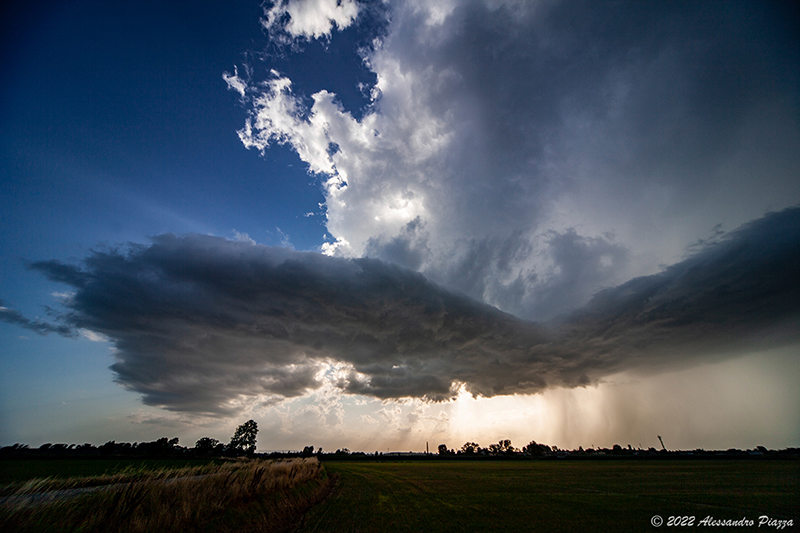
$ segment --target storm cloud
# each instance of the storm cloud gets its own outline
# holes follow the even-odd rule
[[[387,20],[371,46],[360,51],[376,80],[365,109],[347,109],[330,89],[304,95],[285,73],[255,68],[253,76],[224,75],[229,87],[240,94],[249,114],[239,134],[245,146],[263,151],[275,144],[288,144],[324,183],[326,227],[333,239],[322,247],[326,253],[349,257],[367,255],[406,265],[442,285],[521,317],[542,321],[586,303],[595,292],[679,261],[685,245],[720,223],[730,230],[769,211],[793,206],[800,197],[798,144],[800,140],[800,58],[797,53],[796,11],[782,4],[696,2],[691,4],[626,2],[478,0],[423,2],[387,1]],[[283,43],[292,25],[272,15],[284,2],[264,11],[271,37]],[[308,34],[295,36],[306,43]]]
[[[40,335],[46,335],[50,333],[57,333],[68,337],[76,335],[71,327],[67,325],[55,325],[45,322],[40,319],[31,320],[15,310],[5,306],[3,300],[0,298],[0,320],[8,323],[17,325],[24,328],[32,331]]]
[[[34,326],[64,334],[82,328],[105,336],[115,345],[113,370],[119,384],[142,395],[144,403],[172,410],[225,416],[237,412],[246,402],[296,397],[330,383],[344,392],[386,399],[414,397],[438,401],[454,398],[461,386],[474,395],[534,394],[548,387],[588,385],[618,371],[677,368],[760,348],[798,343],[800,315],[800,207],[769,214],[701,245],[690,256],[655,275],[640,277],[597,293],[585,307],[542,323],[526,321],[438,285],[420,273],[373,258],[346,259],[202,235],[159,235],[149,244],[94,252],[78,266],[49,260],[29,264],[52,280],[70,285],[74,291],[57,326]],[[4,307],[0,319],[30,327],[33,323]]]

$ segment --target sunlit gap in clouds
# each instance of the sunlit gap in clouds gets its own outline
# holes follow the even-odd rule
[[[442,443],[455,450],[470,441],[485,446],[509,438],[518,449],[532,441],[568,449],[621,446],[661,448],[656,436],[661,434],[670,448],[751,448],[759,444],[752,435],[771,434],[773,447],[790,446],[798,437],[800,394],[790,383],[800,370],[796,346],[658,374],[623,372],[609,376],[596,385],[574,388],[552,388],[535,395],[473,396],[462,386],[453,401],[433,402],[412,398],[380,400],[364,396],[345,394],[335,384],[351,375],[349,365],[332,362],[317,374],[325,384],[319,389],[299,398],[287,399],[265,396],[246,412],[275,421],[269,446],[288,448],[298,437],[330,451],[340,448],[369,451],[423,451],[427,444],[433,451]]]
[[[451,408],[451,433],[456,439],[450,446],[460,446],[469,439],[483,445],[508,437],[518,448],[532,440],[571,449],[581,446],[610,447],[614,444],[661,448],[656,435],[664,435],[668,445],[674,448],[697,448],[715,449],[731,447],[750,448],[756,446],[753,435],[780,435],[778,446],[791,446],[800,435],[800,392],[791,385],[800,370],[797,346],[760,353],[754,353],[730,360],[659,374],[625,372],[609,376],[595,386],[548,389],[534,396],[521,395],[477,398],[462,392]]]

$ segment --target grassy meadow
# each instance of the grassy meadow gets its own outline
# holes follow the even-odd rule
[[[322,466],[315,458],[280,461],[246,460],[204,465],[194,467],[127,470],[102,476],[99,480],[108,485],[108,477],[115,477],[115,483],[103,490],[43,503],[31,503],[25,496],[48,490],[90,486],[93,478],[81,478],[54,480],[31,479],[21,484],[15,483],[15,491],[0,507],[0,531],[39,532],[128,532],[133,533],[160,532],[260,532],[285,531],[294,528],[305,512],[328,494],[331,484]]]
[[[744,461],[463,461],[383,463],[325,462],[328,473],[339,477],[339,483],[331,497],[306,515],[300,532],[459,532],[495,531],[499,532],[650,531],[667,528],[668,516],[695,516],[697,522],[710,515],[715,519],[757,519],[762,515],[799,522],[798,485],[800,466],[796,461]],[[666,522],[659,529],[651,526],[651,518],[658,513]],[[736,528],[718,527],[709,529],[729,531]]]

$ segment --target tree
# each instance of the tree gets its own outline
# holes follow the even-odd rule
[[[548,446],[543,444],[539,444],[532,440],[528,445],[523,448],[523,452],[529,455],[534,456],[541,456],[549,454],[553,450]]]
[[[256,421],[251,419],[238,427],[233,436],[229,445],[229,449],[233,451],[244,452],[250,454],[254,453],[256,448],[256,438],[258,430]]]
[[[489,447],[489,452],[492,454],[510,454],[516,452],[515,448],[511,445],[511,441],[509,439],[500,440],[497,444],[491,444]]]
[[[219,444],[219,440],[208,437],[202,437],[196,442],[195,446],[195,450],[199,453],[207,455],[214,453],[215,449]]]
[[[461,452],[465,454],[474,454],[478,453],[480,449],[479,444],[472,442],[466,442],[461,448]]]
[[[115,441],[111,440],[113,441],[109,441],[102,445],[98,447],[99,452],[104,455],[112,454],[114,452],[116,444]]]

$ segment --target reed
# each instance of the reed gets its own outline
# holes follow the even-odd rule
[[[296,525],[308,509],[327,495],[331,484],[321,464],[315,458],[280,461],[249,460],[205,467],[203,473],[189,473],[178,470],[141,472],[136,481],[113,485],[93,493],[37,505],[7,502],[0,509],[0,531],[26,531],[122,532],[157,532],[162,533],[204,531],[285,531]]]

